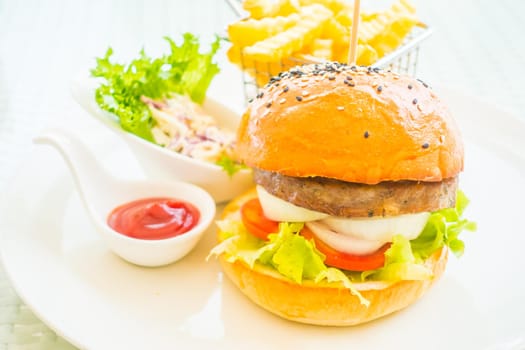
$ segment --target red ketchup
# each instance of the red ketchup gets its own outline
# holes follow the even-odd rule
[[[174,237],[185,233],[193,228],[198,222],[200,217],[200,213],[196,207],[189,203],[177,199],[169,198],[147,198],[133,201],[122,205],[114,209],[108,217],[108,223],[111,228],[124,235],[134,238],[146,240],[159,240]]]

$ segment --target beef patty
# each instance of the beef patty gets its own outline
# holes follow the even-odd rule
[[[259,169],[254,169],[254,178],[256,183],[264,188],[271,194],[275,196],[298,206],[340,217],[357,217],[390,216],[428,211],[433,211],[454,206],[458,181],[457,177],[446,179],[440,182],[400,181],[393,182],[389,181],[371,185],[346,182],[334,179],[319,177],[293,177]]]

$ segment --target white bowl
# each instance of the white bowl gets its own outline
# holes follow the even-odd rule
[[[115,196],[112,203],[106,208],[102,208],[106,214],[118,206],[137,199],[152,197],[168,197],[178,199],[192,204],[200,211],[200,217],[197,225],[183,234],[171,238],[156,240],[146,240],[134,238],[121,234],[110,228],[105,222],[96,224],[98,230],[113,252],[129,262],[142,266],[153,267],[166,265],[179,260],[189,253],[196,245],[211,224],[215,216],[216,208],[215,203],[210,195],[202,189],[194,185],[177,181],[172,181],[168,183],[150,182],[134,182],[130,185],[134,190],[127,196],[121,194]]]
[[[243,193],[253,186],[252,174],[250,169],[242,169],[230,177],[221,167],[215,164],[185,156],[147,141],[122,129],[116,117],[100,108],[95,100],[95,90],[98,84],[96,79],[87,77],[79,77],[72,82],[71,88],[74,99],[91,115],[103,123],[119,135],[123,137],[141,165],[146,175],[154,179],[169,180],[175,179],[195,184],[205,189],[218,203],[229,200]],[[203,107],[206,112],[215,117],[220,126],[235,132],[239,121],[239,116],[229,109],[209,97],[204,102]]]

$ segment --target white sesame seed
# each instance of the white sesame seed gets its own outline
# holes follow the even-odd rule
[[[342,111],[345,109],[344,106],[339,106],[338,105],[337,110]]]
[[[418,110],[421,111],[423,110],[421,109],[423,109],[421,104],[418,104],[417,107]]]
[[[284,104],[286,101],[285,97],[284,99],[283,97],[279,102],[280,104]]]
[[[309,92],[307,91],[302,91],[302,96],[306,96],[305,97],[309,95]]]

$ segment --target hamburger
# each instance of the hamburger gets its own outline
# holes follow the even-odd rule
[[[218,231],[219,244],[210,253],[219,257],[224,272],[239,289],[256,304],[286,319],[309,324],[342,326],[361,324],[405,308],[421,297],[439,278],[445,269],[449,250],[460,256],[465,246],[458,236],[463,229],[474,230],[475,224],[461,217],[468,201],[458,187],[458,176],[464,165],[464,148],[459,130],[447,107],[424,82],[384,70],[328,62],[321,64],[298,66],[271,79],[248,106],[237,131],[236,152],[242,162],[253,169],[256,188],[232,201],[225,207]]]

